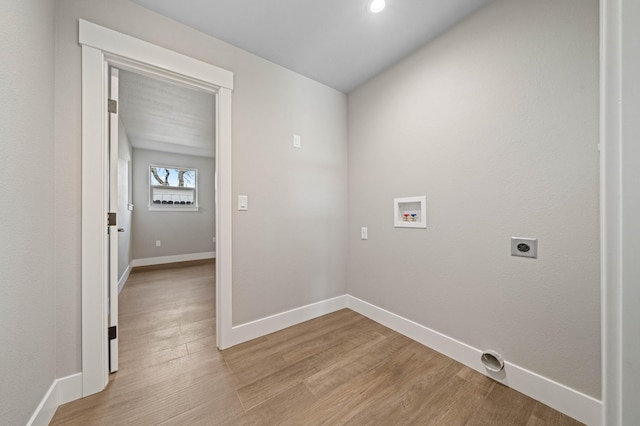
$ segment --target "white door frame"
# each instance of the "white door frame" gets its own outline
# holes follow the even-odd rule
[[[82,395],[87,396],[103,390],[108,382],[107,306],[107,199],[108,195],[107,178],[108,153],[107,132],[107,64],[125,68],[133,68],[142,72],[200,87],[216,93],[216,181],[215,185],[216,235],[216,300],[217,346],[222,349],[229,346],[232,322],[231,309],[232,257],[231,222],[232,218],[231,149],[231,95],[233,88],[233,73],[209,64],[80,19],[79,24],[79,42],[82,48],[82,252],[81,269],[82,295]]]
[[[600,4],[601,80],[601,258],[602,358],[603,426],[635,425],[640,417],[640,407],[636,401],[640,390],[640,318],[638,302],[640,298],[640,265],[637,258],[640,254],[640,148],[640,121],[638,117],[640,108],[640,5],[636,0],[602,0]]]
[[[118,284],[119,280],[118,273],[118,244],[119,232],[117,223],[108,224],[108,245],[109,249],[108,274],[108,328],[114,327],[116,331],[115,336],[110,336],[108,341],[109,359],[109,372],[114,374],[118,369],[119,350],[118,345],[119,340],[117,335],[118,325]],[[108,150],[108,207],[110,212],[118,213],[118,146],[119,142],[118,133],[119,128],[118,109],[108,112],[108,121],[109,131],[107,136],[109,141]],[[109,80],[108,92],[110,100],[119,101],[119,68],[111,67],[105,71]]]

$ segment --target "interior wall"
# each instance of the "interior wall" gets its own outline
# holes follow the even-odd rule
[[[128,207],[132,200],[130,192],[132,175],[130,173],[132,166],[132,148],[125,127],[119,118],[118,143],[118,199],[117,220],[118,228],[125,230],[118,233],[118,277],[121,279],[132,259],[132,212]]]
[[[621,166],[622,209],[620,235],[622,239],[621,277],[622,283],[620,294],[621,305],[613,313],[620,312],[620,322],[619,329],[621,342],[620,361],[613,361],[607,365],[607,373],[611,372],[611,367],[619,367],[621,371],[621,419],[623,425],[636,423],[640,417],[640,405],[637,400],[640,393],[640,318],[639,306],[640,302],[640,265],[638,261],[640,253],[640,169],[640,122],[637,115],[640,110],[640,5],[637,1],[623,0],[619,2],[621,15],[619,27],[611,26],[615,29],[620,28],[620,41],[622,61],[620,73],[621,85],[621,115],[615,117],[621,119],[622,153]],[[611,406],[608,411],[615,409],[614,401],[609,401]],[[618,343],[617,338],[612,336],[612,341]],[[614,294],[608,289],[607,295]]]
[[[62,95],[56,97],[56,205],[60,218],[56,223],[55,236],[59,248],[56,273],[58,305],[58,376],[64,376],[81,370],[80,228],[81,210],[81,50],[78,44],[78,17],[204,61],[234,72],[235,84],[233,95],[233,195],[248,195],[250,211],[233,213],[233,323],[239,324],[346,293],[347,163],[346,95],[124,0],[58,0],[56,4],[56,92]],[[292,133],[302,135],[302,149],[293,150]]]
[[[134,207],[132,228],[133,232],[133,242],[132,251],[133,259],[138,259],[187,254],[214,252],[216,247],[212,239],[215,235],[215,164],[213,158],[200,157],[140,149],[133,149],[133,201]],[[197,169],[197,178],[199,211],[152,211],[148,210],[149,198],[149,167],[153,164]],[[156,247],[156,240],[161,240],[161,247]]]
[[[600,367],[598,127],[598,2],[594,0],[497,0],[420,50],[348,95],[349,137],[349,250],[348,293],[479,349],[496,349],[510,362],[594,397],[600,398]],[[393,197],[427,196],[427,229],[393,228]],[[511,236],[538,238],[538,259],[509,256]],[[368,241],[359,240],[359,227],[368,226]]]
[[[54,202],[54,91],[53,87],[54,55],[54,3],[48,0],[0,2],[0,98],[5,106],[0,114],[0,167],[2,171],[0,194],[2,217],[0,224],[0,268],[2,272],[0,290],[0,345],[0,422],[9,425],[25,425],[56,377],[55,307],[56,299],[54,276],[54,218],[56,214]]]

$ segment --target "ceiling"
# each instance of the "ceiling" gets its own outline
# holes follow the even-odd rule
[[[343,92],[348,93],[440,34],[484,5],[489,0],[387,0],[387,8],[376,16],[367,11],[368,0],[279,0],[275,1],[255,0],[131,0],[134,2]],[[215,97],[211,93],[122,70],[120,74],[119,112],[131,145],[135,148],[211,157],[215,154]]]
[[[489,0],[387,0],[387,9],[376,15],[367,12],[368,0],[146,0],[131,1],[208,34],[345,93],[349,92],[439,35],[484,5]]]
[[[215,151],[215,95],[210,93],[123,70],[120,70],[119,85],[119,114],[132,147],[137,148],[199,156],[214,157]]]

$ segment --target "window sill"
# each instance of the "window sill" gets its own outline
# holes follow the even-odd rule
[[[168,205],[149,205],[148,208],[149,211],[160,211],[179,212],[177,211],[184,212],[195,212],[199,211],[199,206],[184,206]]]

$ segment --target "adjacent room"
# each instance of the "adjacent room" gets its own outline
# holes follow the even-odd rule
[[[118,141],[118,210],[121,218],[120,222],[118,275],[121,288],[126,280],[125,273],[133,267],[192,260],[211,259],[215,257],[215,128],[215,94],[125,70],[119,70],[118,118],[119,122]]]

